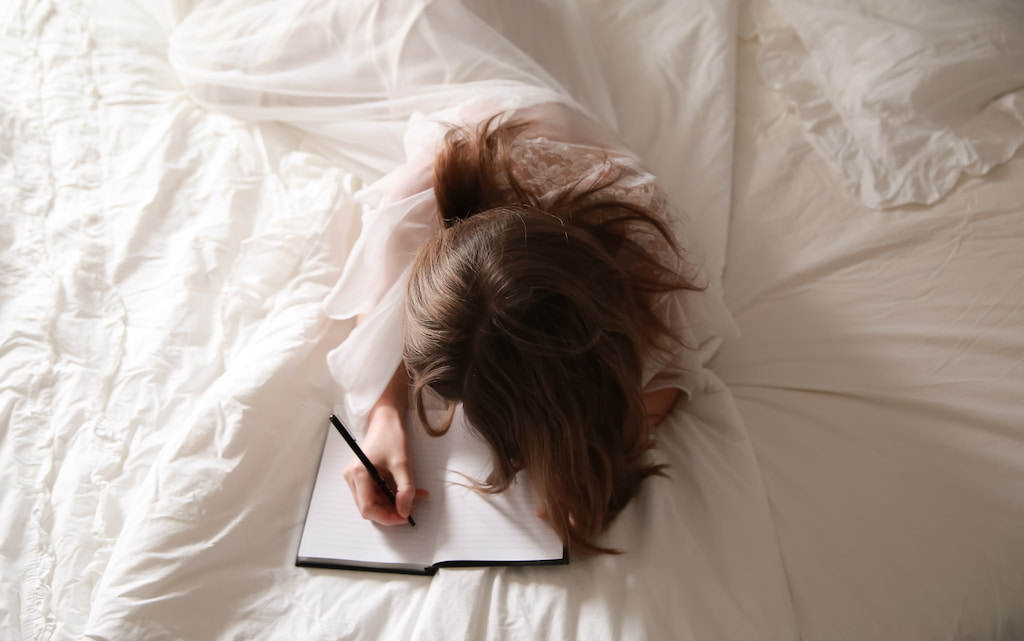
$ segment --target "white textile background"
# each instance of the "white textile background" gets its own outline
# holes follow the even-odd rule
[[[745,335],[722,349],[696,400],[671,415],[657,456],[671,464],[672,478],[652,480],[607,535],[627,553],[555,568],[445,570],[432,580],[294,568],[297,537],[335,391],[324,358],[350,328],[326,321],[321,307],[359,230],[353,192],[400,161],[404,118],[428,102],[399,100],[393,113],[354,99],[355,117],[338,121],[307,104],[253,102],[252,84],[213,96],[184,71],[219,65],[216,55],[175,67],[196,38],[223,52],[221,36],[257,36],[257,32],[223,30],[216,4],[231,19],[263,15],[271,33],[288,34],[288,18],[316,3],[206,3],[115,0],[3,0],[0,15],[0,432],[0,632],[10,639],[480,638],[485,639],[1007,639],[1021,637],[1024,594],[1022,380],[1022,165],[1019,156],[981,179],[964,180],[940,205],[871,212],[848,195],[801,134],[797,120],[755,77],[753,43],[744,44],[737,79],[734,2],[530,2],[533,18],[504,3],[436,3],[464,23],[491,25],[539,61],[546,86],[565,89],[645,159],[688,218],[680,224],[702,243],[711,277],[720,278],[728,244],[727,300]],[[247,79],[222,65],[210,87]],[[191,15],[194,39],[169,40]],[[258,120],[269,106],[288,124]],[[255,65],[283,51],[266,49],[248,61]],[[732,104],[737,82],[743,90],[738,121]],[[306,52],[325,43],[297,33]],[[567,55],[560,37],[570,25],[574,44]],[[532,67],[529,61],[505,66],[512,75]],[[459,89],[442,84],[436,105]]]
[[[966,180],[938,206],[872,211],[850,194],[802,135],[799,121],[757,76],[754,42],[740,44],[735,197],[726,285],[727,301],[743,333],[739,339],[727,342],[711,365],[733,392],[752,439],[772,508],[802,639],[891,641],[949,639],[1024,639],[1024,449],[1024,230],[1024,159],[1020,155],[983,178]]]
[[[264,26],[276,31],[307,4],[223,3],[201,15],[188,3],[8,1],[0,64],[9,77],[3,99],[0,289],[3,334],[0,463],[3,540],[0,558],[0,624],[12,639],[491,638],[794,638],[792,613],[756,461],[727,390],[706,373],[707,394],[671,418],[660,455],[672,464],[672,479],[649,484],[607,536],[627,553],[559,568],[444,571],[432,580],[294,568],[297,537],[334,393],[324,356],[349,329],[325,320],[320,307],[345,259],[357,215],[351,193],[398,162],[405,111],[335,122],[319,111],[278,104],[287,123],[254,122],[246,86],[231,94],[235,106],[181,81],[188,42],[218,46],[219,38],[246,35],[218,28],[221,9],[235,8],[229,19],[272,6]],[[560,59],[549,71],[649,162],[705,242],[711,274],[721,274],[730,194],[734,4],[714,2],[662,3],[647,1],[623,7],[537,3],[547,29],[575,28],[580,60]],[[473,9],[504,30],[525,37],[518,14],[476,3]],[[580,84],[572,70],[585,62],[601,69],[596,82]],[[479,24],[451,1],[433,5],[463,21]],[[174,41],[173,31],[191,15],[195,38]],[[564,45],[534,32],[541,45]]]

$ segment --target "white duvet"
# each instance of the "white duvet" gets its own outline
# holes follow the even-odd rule
[[[740,45],[733,213],[725,283],[726,299],[743,334],[726,343],[711,365],[733,392],[754,446],[771,507],[802,640],[1012,640],[1024,638],[1024,254],[1024,157],[1019,156],[984,177],[967,180],[937,206],[871,211],[850,191],[803,137],[800,122],[757,76],[754,42]]]
[[[726,342],[699,378],[698,394],[666,420],[657,456],[670,464],[671,478],[651,480],[608,532],[607,542],[626,553],[547,568],[441,570],[433,579],[294,568],[298,536],[330,412],[340,399],[325,358],[351,328],[325,319],[322,307],[360,230],[354,192],[401,162],[405,117],[427,105],[445,105],[455,89],[444,83],[384,115],[353,99],[351,118],[336,119],[285,92],[268,101],[256,73],[238,75],[216,55],[272,32],[299,48],[249,47],[251,72],[283,51],[315,52],[333,44],[288,27],[315,3],[88,0],[3,0],[0,4],[0,572],[0,639],[599,639],[1012,640],[1024,636],[1024,263],[1024,165],[1018,157],[981,179],[964,180],[940,205],[871,212],[847,194],[827,163],[805,142],[797,120],[755,75],[753,43],[742,44],[737,73],[735,2],[628,2],[433,3],[486,42],[495,65],[507,60],[509,42],[525,53],[506,72],[540,74],[606,123],[647,163],[685,215],[679,225],[701,249],[714,294],[721,289],[744,335]],[[357,68],[314,66],[284,80],[309,87]],[[341,85],[329,85],[321,98],[336,107]],[[372,10],[374,3],[336,3],[344,11]]]
[[[403,112],[373,123],[317,118],[316,110],[285,113],[286,124],[252,121],[246,91],[211,96],[187,59],[189,42],[211,45],[243,37],[260,23],[279,34],[298,5],[220,4],[204,15],[186,4],[148,6],[122,2],[13,4],[0,63],[11,79],[3,101],[2,352],[0,479],[2,486],[1,625],[10,639],[506,638],[794,638],[794,622],[767,502],[753,452],[729,393],[711,372],[703,372],[699,399],[671,415],[659,456],[671,464],[672,479],[650,483],[607,535],[626,554],[573,563],[566,568],[444,570],[432,579],[294,568],[297,539],[330,411],[337,395],[324,358],[350,328],[325,319],[320,305],[337,278],[356,231],[355,189],[400,162]],[[551,73],[644,157],[689,216],[694,239],[704,239],[708,270],[717,284],[721,271],[729,205],[734,10],[728,5],[638,3],[621,9],[538,4],[543,20],[481,5],[473,10],[551,63]],[[565,45],[523,28],[524,23],[569,30],[583,47],[578,60],[553,58]],[[472,37],[499,42],[457,2],[430,5],[479,27]],[[216,18],[257,16],[237,33],[219,30]],[[583,62],[593,78],[582,84],[572,73]],[[449,88],[439,85],[435,104],[446,102]],[[427,94],[406,106],[422,110]]]

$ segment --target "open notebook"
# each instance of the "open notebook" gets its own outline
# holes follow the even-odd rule
[[[427,489],[431,496],[415,501],[412,514],[417,525],[381,526],[361,518],[342,473],[354,454],[337,431],[325,420],[327,435],[298,550],[296,565],[307,567],[324,567],[433,575],[439,567],[568,563],[567,553],[557,535],[536,515],[537,497],[527,475],[521,472],[512,486],[496,496],[471,490],[463,473],[473,479],[482,479],[489,470],[489,453],[484,443],[469,433],[460,408],[449,433],[439,438],[429,437],[419,428],[409,428],[408,444],[416,486]]]

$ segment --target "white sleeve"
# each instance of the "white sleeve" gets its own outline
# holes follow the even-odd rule
[[[739,331],[719,292],[712,288],[699,263],[690,253],[700,251],[697,247],[687,246],[684,241],[681,256],[671,250],[660,236],[646,233],[644,238],[637,239],[648,251],[656,255],[663,264],[684,275],[694,285],[706,288],[701,290],[676,290],[659,295],[654,302],[654,311],[658,317],[674,334],[678,342],[671,341],[647,355],[642,381],[645,393],[675,387],[692,399],[703,379],[701,370],[725,339],[738,336]],[[677,226],[666,195],[658,185],[652,183],[646,192],[635,192],[650,194],[647,208],[673,228]]]
[[[689,399],[694,395],[701,380],[701,370],[709,355],[714,354],[721,342],[739,334],[735,324],[719,295],[705,291],[680,290],[667,293],[660,296],[655,305],[655,311],[667,326],[675,332],[682,343],[668,343],[668,349],[654,350],[647,357],[642,380],[645,393],[667,388],[680,389]]]
[[[433,145],[429,132],[418,131],[418,149],[413,150],[406,163],[355,195],[363,208],[362,227],[337,284],[324,302],[325,313],[331,318],[342,320],[365,314],[367,318],[355,328],[346,339],[327,355],[328,368],[341,389],[341,406],[334,409],[351,428],[359,432],[364,431],[367,417],[401,362],[404,288],[409,268],[418,248],[439,226],[437,208],[432,186]]]

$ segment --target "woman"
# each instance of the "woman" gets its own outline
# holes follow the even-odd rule
[[[654,427],[674,403],[688,374],[680,320],[681,301],[671,293],[697,288],[683,273],[664,198],[650,174],[594,123],[562,103],[542,103],[510,114],[502,113],[447,131],[431,160],[434,227],[415,254],[404,290],[402,363],[369,413],[363,450],[396,485],[397,505],[389,503],[357,460],[346,469],[346,479],[364,517],[386,525],[402,524],[417,494],[406,454],[403,422],[410,394],[417,422],[432,435],[442,435],[450,425],[456,404],[462,403],[470,427],[491,447],[492,471],[478,488],[500,493],[522,468],[530,473],[541,502],[538,510],[574,553],[612,552],[594,541],[650,475],[663,472],[647,460]],[[438,396],[448,408],[447,419],[432,425],[425,409],[430,395]],[[422,177],[426,173],[415,163],[404,172]]]
[[[679,255],[669,227],[670,212],[652,176],[601,122],[615,123],[616,113],[600,70],[590,62],[599,47],[569,8],[557,37],[541,38],[533,31],[547,19],[538,15],[520,41],[534,46],[524,51],[477,14],[483,12],[497,25],[507,9],[519,19],[535,4],[475,3],[473,10],[456,0],[264,3],[222,0],[201,3],[170,39],[170,58],[193,100],[244,120],[286,122],[285,136],[299,135],[351,172],[373,182],[356,196],[364,207],[363,226],[341,278],[324,305],[329,317],[363,320],[327,360],[342,396],[336,410],[354,430],[365,426],[363,449],[397,486],[398,506],[392,509],[357,466],[349,470],[348,481],[364,516],[384,524],[403,522],[416,496],[401,423],[410,390],[418,420],[432,433],[444,432],[448,423],[428,424],[423,406],[433,394],[449,406],[461,401],[472,424],[493,450],[493,471],[481,489],[499,492],[519,469],[528,469],[540,493],[540,512],[575,552],[602,551],[595,539],[657,467],[644,462],[654,425],[677,398],[692,391],[700,362],[693,348],[729,322],[720,301],[694,290],[705,284]]]

